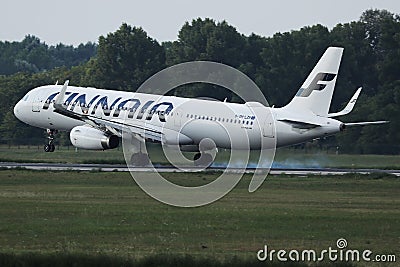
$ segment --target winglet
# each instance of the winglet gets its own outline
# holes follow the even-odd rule
[[[66,94],[66,91],[68,86],[69,80],[66,80],[60,92],[56,98],[54,104],[54,111],[58,113],[77,120],[86,121],[84,118],[85,116],[74,112],[69,110],[65,107],[64,106],[63,100]]]
[[[70,80],[66,80],[62,88],[55,101],[54,102],[54,107],[57,109],[63,109],[63,105],[62,107],[64,97],[67,90],[68,85],[69,81]]]
[[[357,90],[344,109],[339,112],[335,113],[331,113],[326,117],[333,117],[342,116],[348,114],[352,111],[359,96],[362,89],[362,87],[361,87],[357,89]]]

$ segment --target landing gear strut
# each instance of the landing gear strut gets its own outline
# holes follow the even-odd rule
[[[145,153],[141,152],[137,153],[134,153],[131,157],[131,165],[137,167],[144,167],[149,165],[150,163],[149,155]]]
[[[47,129],[47,131],[48,145],[47,143],[44,147],[44,151],[47,152],[54,152],[55,148],[55,145],[52,143],[54,143],[55,135],[57,132],[57,130],[51,129]]]
[[[130,167],[145,167],[150,165],[150,159],[145,148],[145,140],[139,136],[137,135],[132,135],[125,138],[128,138],[124,140],[124,149],[129,150],[131,154],[129,163],[127,162]]]

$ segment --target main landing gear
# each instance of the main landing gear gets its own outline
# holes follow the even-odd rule
[[[145,167],[149,166],[151,162],[148,154],[145,148],[145,140],[141,137],[137,135],[128,135],[130,136],[125,136],[123,141],[124,149],[125,151],[129,151],[128,154],[125,154],[126,157],[130,157],[130,159],[129,164],[128,162],[128,158],[126,158],[127,160],[128,165],[131,167]]]
[[[47,152],[54,152],[55,148],[55,145],[52,143],[54,143],[55,135],[57,132],[57,130],[51,129],[47,129],[47,131],[48,145],[47,143],[44,147],[44,151]]]
[[[134,153],[131,157],[131,165],[137,167],[145,167],[149,165],[150,163],[149,155],[147,153],[139,152],[138,153]]]
[[[207,138],[200,140],[199,147],[199,152],[194,155],[194,166],[197,167],[207,168],[210,167],[213,162],[215,157],[218,150],[216,147],[215,143],[212,139],[208,138]]]

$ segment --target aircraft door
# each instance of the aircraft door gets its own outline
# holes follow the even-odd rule
[[[274,128],[273,119],[272,115],[270,111],[266,112],[264,120],[262,124],[262,128],[263,136],[265,137],[274,138]]]
[[[274,123],[274,119],[270,109],[265,107],[258,103],[247,103],[247,105],[251,106],[251,107],[257,118],[259,120],[260,130],[262,132],[262,136],[266,138],[274,138],[275,136],[275,131],[274,127],[275,127]]]
[[[182,117],[183,113],[181,109],[177,109],[176,111],[175,109],[173,116],[174,114],[174,126],[179,127],[181,127],[182,121]]]
[[[40,98],[36,96],[35,95],[32,99],[32,111],[35,112],[40,112],[40,108],[41,104]]]

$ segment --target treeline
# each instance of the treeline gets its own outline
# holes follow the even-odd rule
[[[337,25],[331,30],[321,25],[309,26],[292,32],[278,33],[271,37],[264,37],[253,34],[249,36],[243,35],[225,21],[217,22],[211,19],[196,19],[183,25],[176,41],[160,43],[149,37],[143,29],[124,24],[116,31],[100,38],[97,46],[93,44],[80,45],[77,49],[59,44],[68,51],[65,57],[51,56],[49,61],[33,61],[34,56],[23,58],[21,50],[5,58],[1,52],[0,72],[8,75],[0,77],[0,130],[2,143],[26,143],[40,140],[41,132],[16,121],[12,112],[12,107],[27,91],[36,86],[53,83],[70,79],[72,84],[76,85],[135,91],[147,78],[166,67],[179,63],[196,60],[209,60],[226,64],[236,68],[248,75],[260,88],[271,105],[282,106],[289,102],[319,58],[328,46],[340,46],[345,48],[344,55],[331,108],[332,112],[341,109],[359,86],[363,86],[363,92],[352,114],[341,118],[344,121],[390,120],[390,124],[379,126],[370,126],[351,129],[337,136],[318,141],[313,144],[325,148],[339,149],[340,152],[353,153],[382,153],[399,154],[400,147],[400,16],[384,10],[366,10],[358,21]],[[208,85],[195,85],[176,89],[172,94],[191,96],[208,96],[223,100],[236,101],[235,96],[225,89]],[[15,65],[18,59],[33,64],[36,68],[19,69],[15,66],[5,73],[3,62],[11,62]],[[24,41],[33,39],[34,43],[42,45],[38,39],[28,35]],[[53,55],[55,47],[45,47],[48,55]]]
[[[40,41],[40,39],[34,36],[28,35],[20,42],[0,42],[0,75],[8,75],[20,72],[35,73],[50,70],[60,66],[72,67],[86,62],[95,55],[97,46],[93,43],[81,44],[77,47],[67,46],[61,43],[55,46],[50,46]]]

